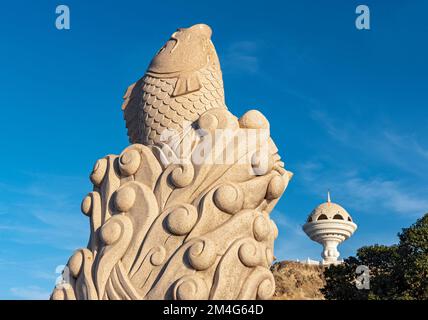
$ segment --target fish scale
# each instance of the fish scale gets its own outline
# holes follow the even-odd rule
[[[156,81],[153,77],[146,75],[143,80],[144,81],[142,98],[141,105],[143,106],[141,111],[145,113],[144,122],[146,129],[144,132],[144,137],[138,137],[146,144],[154,144],[160,142],[160,137],[164,129],[179,131],[184,130],[184,122],[193,122],[197,120],[202,113],[209,109],[214,107],[225,108],[223,90],[218,90],[219,85],[212,84],[219,81],[211,76],[211,72],[200,72],[200,75],[203,80],[201,90],[178,97],[172,98],[168,93],[173,91],[172,81],[169,78],[168,81]],[[166,118],[170,121],[161,121]]]

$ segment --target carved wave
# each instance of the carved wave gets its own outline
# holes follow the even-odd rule
[[[119,156],[109,155],[97,161],[90,176],[94,189],[82,200],[82,212],[90,218],[90,235],[87,248],[77,250],[68,261],[63,283],[54,289],[51,298],[56,300],[95,299],[269,299],[274,291],[274,283],[269,267],[273,260],[273,247],[278,231],[269,214],[285,190],[292,175],[286,170],[267,131],[269,127],[267,120],[258,112],[250,111],[238,119],[226,110],[213,108],[201,115],[196,127],[206,132],[193,140],[193,149],[184,162],[178,163],[166,145],[147,146],[139,144],[130,145]],[[201,162],[194,155],[201,151],[197,146],[206,143],[206,133],[212,133],[219,129],[227,129],[228,138],[236,137],[241,129],[264,129],[259,143],[236,151],[231,163]],[[263,148],[268,148],[268,157],[263,160],[261,154]],[[227,148],[214,141],[216,147]]]

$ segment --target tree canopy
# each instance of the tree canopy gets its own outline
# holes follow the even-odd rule
[[[403,229],[398,235],[399,243],[391,246],[379,245],[365,246],[357,250],[356,257],[348,257],[341,265],[333,265],[325,269],[324,273],[326,280],[326,284],[322,291],[326,299],[353,300],[372,299],[376,300],[395,299],[411,299],[424,300],[428,299],[428,213],[421,217],[412,226]],[[358,289],[357,284],[360,276],[356,273],[357,267],[362,265],[368,267],[369,273],[369,288]]]

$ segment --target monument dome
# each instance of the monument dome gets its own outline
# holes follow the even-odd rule
[[[343,207],[331,201],[329,192],[327,202],[321,204],[312,211],[303,227],[304,232],[309,236],[311,240],[315,241],[323,245],[323,251],[321,255],[323,259],[322,264],[332,264],[341,263],[338,261],[339,253],[337,247],[339,244],[349,238],[354,233],[357,228],[350,215]]]

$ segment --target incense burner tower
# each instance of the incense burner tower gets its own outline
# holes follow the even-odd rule
[[[338,245],[350,237],[351,237],[357,228],[350,215],[343,207],[331,201],[329,192],[327,202],[321,204],[312,211],[303,227],[303,231],[310,237],[310,239],[319,243],[323,246],[322,257],[322,264],[328,265],[341,263],[338,259],[339,255],[340,255],[337,249]]]

